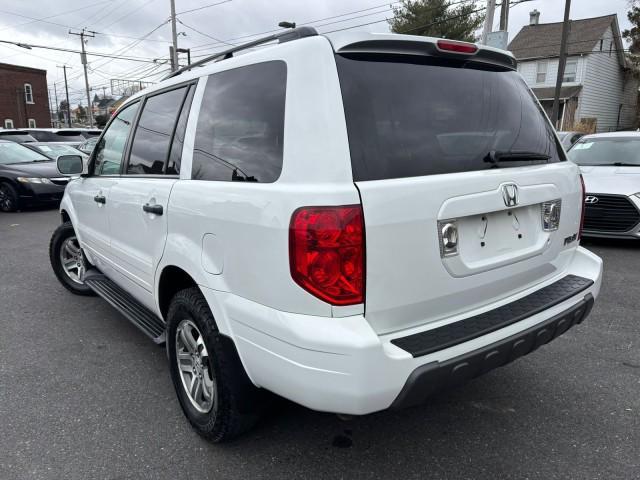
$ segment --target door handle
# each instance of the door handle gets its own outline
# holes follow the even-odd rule
[[[94,200],[96,203],[105,204],[106,204],[106,197],[102,195],[96,195],[95,197],[94,195]]]
[[[158,216],[163,214],[163,209],[162,205],[157,204],[151,205],[147,203],[143,205],[143,211],[149,213],[153,214],[158,215]]]

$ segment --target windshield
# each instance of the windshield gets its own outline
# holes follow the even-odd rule
[[[33,150],[15,143],[0,143],[0,164],[5,165],[19,163],[27,163],[45,161],[51,161],[51,159]]]
[[[36,148],[45,154],[54,157],[62,155],[80,155],[81,153],[75,148],[69,145],[63,144],[49,144],[45,145],[34,145],[35,149]]]
[[[564,153],[556,140],[555,133],[523,79],[514,71],[497,70],[491,66],[479,66],[471,62],[423,57],[369,55],[347,56],[336,56],[349,139],[354,181],[396,178],[551,163],[565,160]],[[504,153],[523,152],[539,154],[535,160],[522,155],[502,162],[487,162],[487,156],[493,151]]]
[[[586,166],[592,166],[596,165],[603,166],[614,166],[618,165],[629,166],[640,166],[640,136],[636,137],[614,137],[590,138],[582,139],[574,145],[568,153],[569,160],[579,165]]]

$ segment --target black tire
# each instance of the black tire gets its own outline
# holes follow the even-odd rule
[[[58,227],[53,234],[50,241],[49,252],[50,260],[54,273],[62,285],[74,294],[88,296],[93,296],[96,294],[88,286],[83,283],[79,283],[73,280],[63,267],[61,257],[61,251],[66,240],[77,237],[71,222],[65,222]],[[89,265],[87,261],[81,253],[81,260],[85,265]]]
[[[3,181],[0,185],[0,211],[5,212],[14,212],[19,209],[19,198],[18,194],[16,190],[11,184]]]
[[[232,340],[219,332],[209,306],[198,288],[194,287],[177,292],[170,305],[167,317],[167,338],[166,343],[171,377],[181,406],[187,418],[195,430],[206,439],[213,442],[223,442],[233,439],[254,426],[267,402],[267,393],[252,384],[245,371]],[[186,391],[178,365],[176,339],[178,332],[178,326],[185,320],[192,321],[201,333],[208,355],[203,363],[215,373],[213,381],[217,399],[208,412],[204,413],[195,408]]]

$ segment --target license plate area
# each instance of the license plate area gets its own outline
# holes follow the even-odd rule
[[[460,245],[459,249],[460,255],[465,263],[471,263],[511,254],[528,249],[537,244],[543,234],[540,221],[540,205],[536,204],[517,208],[492,212],[460,218],[458,222]]]

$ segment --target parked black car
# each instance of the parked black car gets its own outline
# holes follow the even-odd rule
[[[40,204],[56,204],[61,200],[69,178],[61,177],[56,167],[56,163],[53,159],[15,142],[0,140],[0,212],[11,212],[29,205]]]

